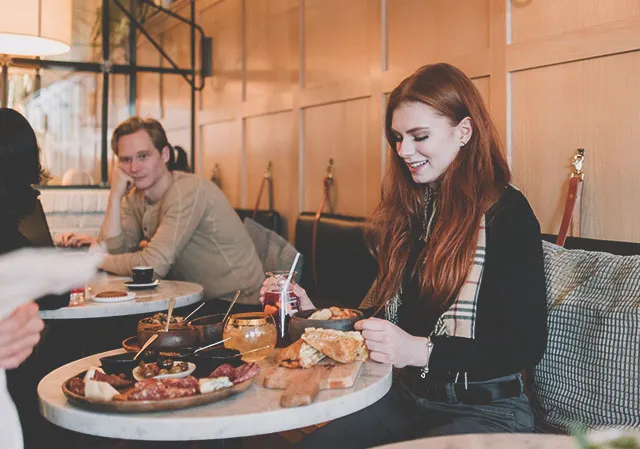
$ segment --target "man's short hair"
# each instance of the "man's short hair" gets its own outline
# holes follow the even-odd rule
[[[156,149],[161,152],[164,147],[167,146],[171,149],[165,130],[157,120],[150,118],[142,118],[138,116],[132,116],[117,125],[112,134],[111,145],[113,151],[117,156],[118,152],[117,144],[120,138],[127,135],[133,134],[141,130],[145,130],[149,135]]]

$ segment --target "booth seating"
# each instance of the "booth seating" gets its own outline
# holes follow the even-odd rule
[[[532,398],[541,431],[569,432],[574,424],[596,427],[620,426],[640,429],[640,255],[640,244],[569,237],[564,248],[554,245],[555,235],[543,235],[548,311],[548,343],[542,361],[532,370]],[[301,283],[317,306],[357,307],[367,292],[376,275],[377,266],[365,243],[363,236],[364,218],[323,214],[318,224],[316,255],[317,287],[314,282],[312,253],[314,213],[302,213],[297,221],[295,247],[306,257]]]
[[[363,233],[364,218],[337,215],[323,214],[318,223],[315,260],[318,284],[316,288],[313,273],[314,263],[312,255],[314,213],[304,211],[297,220],[296,228],[295,247],[303,255],[305,262],[302,277],[299,282],[307,291],[318,307],[329,306],[358,307],[376,276],[377,270],[377,263],[366,246]]]
[[[244,209],[236,208],[235,211],[243,222],[249,217],[267,229],[275,232],[280,235],[284,235],[286,225],[281,215],[274,210],[258,210],[254,218],[253,213],[255,212],[251,209]]]

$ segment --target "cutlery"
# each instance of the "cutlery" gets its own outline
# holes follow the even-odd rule
[[[170,297],[168,309],[166,322],[164,332],[168,332],[169,328],[170,322],[175,304],[176,299],[173,296],[171,299]]]
[[[159,336],[158,333],[154,334],[150,337],[136,354],[133,358],[133,360],[136,360],[139,356],[141,354],[150,346],[150,344],[154,342]]]
[[[192,352],[187,354],[188,355],[193,355],[201,351],[207,350],[227,341],[233,337],[230,336],[228,337],[215,343],[210,344],[196,349]]]
[[[224,317],[222,321],[222,323],[225,323],[225,321],[235,303],[239,297],[240,293],[240,290],[236,290],[234,297]]]
[[[237,354],[232,357],[240,357],[246,354],[247,354],[259,351],[270,348],[271,346],[272,345],[267,345],[265,346],[260,348],[254,349]]]
[[[188,322],[189,318],[194,314],[206,304],[206,302],[202,302],[199,306],[195,308],[192,312],[187,315],[184,320],[185,323]]]

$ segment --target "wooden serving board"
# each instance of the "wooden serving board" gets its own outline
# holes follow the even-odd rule
[[[278,366],[266,373],[263,384],[265,388],[284,390],[280,403],[282,407],[294,407],[312,404],[321,389],[351,388],[357,379],[362,365],[361,360],[347,364],[319,364],[307,369],[293,369]]]

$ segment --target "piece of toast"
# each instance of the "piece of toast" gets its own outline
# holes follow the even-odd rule
[[[279,365],[290,368],[308,368],[314,365],[325,357],[325,355],[300,339],[287,347],[282,349],[278,354],[277,360]]]
[[[356,331],[350,331],[346,332],[331,329],[311,328],[307,328],[301,338],[306,343],[330,358],[341,363],[349,363],[356,360],[365,361],[369,358],[369,353],[361,333]]]

